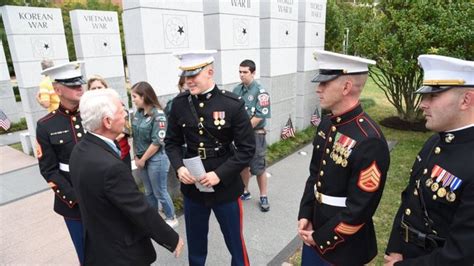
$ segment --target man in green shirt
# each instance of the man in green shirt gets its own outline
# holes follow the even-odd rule
[[[257,176],[257,181],[260,192],[260,208],[262,212],[267,212],[270,208],[267,195],[267,178],[265,157],[266,149],[266,142],[265,138],[266,132],[265,128],[266,123],[266,119],[271,117],[270,100],[269,94],[254,80],[256,67],[255,63],[251,60],[246,59],[242,61],[239,67],[239,74],[242,82],[234,88],[233,92],[242,98],[245,103],[245,108],[250,118],[250,121],[254,130],[256,142],[256,152],[249,166],[240,173],[245,186],[244,192],[241,197],[242,201],[251,199],[251,195],[248,189],[249,181],[251,174]]]

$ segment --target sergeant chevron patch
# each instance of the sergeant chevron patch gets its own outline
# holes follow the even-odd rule
[[[351,235],[355,234],[358,230],[364,226],[364,224],[356,225],[351,225],[341,222],[335,227],[336,232],[347,235]]]
[[[367,192],[373,192],[377,190],[379,186],[381,177],[381,173],[375,161],[373,161],[373,162],[369,167],[365,169],[360,172],[359,179],[357,184],[360,189]]]

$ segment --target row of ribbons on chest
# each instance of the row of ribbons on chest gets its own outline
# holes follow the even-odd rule
[[[454,202],[456,199],[456,195],[455,191],[461,186],[462,180],[447,171],[438,165],[434,165],[431,174],[430,178],[426,179],[425,183],[426,187],[430,188],[432,192],[436,194],[437,197],[442,198],[446,197],[447,202]]]
[[[335,142],[333,146],[332,152],[330,153],[330,157],[336,164],[340,164],[343,167],[347,167],[348,163],[348,159],[351,154],[353,149],[355,146],[357,142],[353,139],[345,135],[338,132],[335,137]]]

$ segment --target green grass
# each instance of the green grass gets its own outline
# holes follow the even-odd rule
[[[384,191],[380,204],[373,218],[377,235],[378,255],[369,265],[383,265],[383,257],[388,240],[395,214],[400,204],[400,194],[407,184],[411,167],[418,152],[428,137],[433,134],[432,132],[420,133],[421,132],[404,131],[392,129],[381,126],[383,132],[387,140],[392,140],[397,142],[394,148],[391,152],[391,160]],[[378,123],[383,119],[387,117],[396,115],[396,110],[387,100],[382,90],[380,89],[369,79],[365,87],[361,97],[361,102],[366,112]],[[300,265],[300,255],[298,250],[290,260],[293,265]]]
[[[7,132],[2,128],[0,128],[0,135],[18,131],[25,130],[27,129],[27,125],[26,120],[25,118],[21,118],[19,122],[15,123],[11,123],[11,125]]]
[[[21,142],[17,142],[19,143],[10,144],[9,146],[19,151],[23,152],[23,151],[22,147]]]
[[[392,129],[381,126],[383,132],[387,140],[393,140],[398,142],[391,152],[391,160],[384,191],[380,204],[374,216],[374,220],[377,237],[378,251],[378,255],[371,264],[374,265],[383,265],[383,256],[388,240],[395,214],[400,204],[400,193],[406,187],[412,165],[418,152],[428,137],[433,134],[432,132],[420,133],[421,132],[404,131]],[[363,91],[362,97],[374,99],[375,105],[366,109],[366,112],[377,122],[387,117],[396,115],[396,109],[388,102],[383,92],[370,79]]]
[[[316,128],[314,126],[310,126],[305,129],[301,131],[296,132],[295,138],[290,138],[285,140],[281,140],[267,147],[266,160],[269,165],[271,165],[291,154],[297,150],[301,148],[312,141],[315,135]]]

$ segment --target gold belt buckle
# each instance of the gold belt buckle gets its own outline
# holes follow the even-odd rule
[[[316,201],[318,201],[321,205],[322,201],[322,194],[317,191],[315,191],[315,195]]]
[[[200,158],[202,159],[206,159],[207,157],[205,148],[198,148],[198,153]]]

